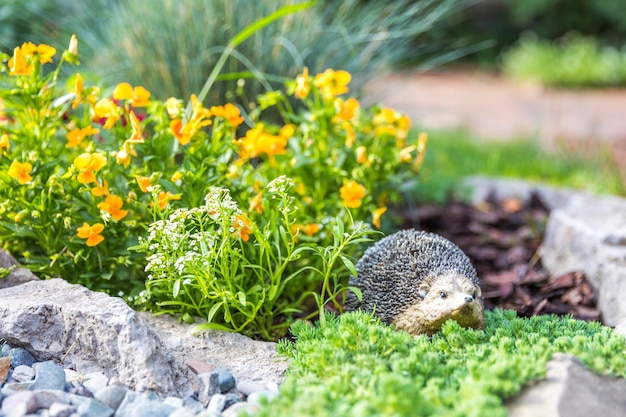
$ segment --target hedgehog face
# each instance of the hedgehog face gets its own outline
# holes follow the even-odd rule
[[[393,322],[397,327],[413,334],[425,333],[431,335],[440,330],[442,325],[449,319],[456,320],[462,327],[484,328],[484,312],[482,296],[480,288],[472,283],[470,279],[457,273],[452,272],[442,275],[430,276],[421,283],[418,292],[418,296],[415,302],[400,313]]]

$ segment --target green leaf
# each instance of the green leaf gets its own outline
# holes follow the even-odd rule
[[[207,316],[207,320],[208,322],[212,322],[214,317],[222,306],[224,302],[220,301],[213,305],[209,311],[208,315]]]
[[[354,264],[348,257],[344,255],[340,255],[340,257],[345,266],[347,267],[351,274],[355,277],[357,277],[357,272],[356,268]]]
[[[177,298],[180,291],[181,280],[180,278],[175,281],[173,286],[172,293],[173,298]]]
[[[245,307],[247,302],[246,294],[241,291],[240,290],[237,294],[238,299],[241,305]]]
[[[235,330],[229,327],[216,323],[203,323],[198,325],[197,325],[192,329],[192,333],[198,333],[202,331],[213,330],[218,330],[223,331],[234,332]]]

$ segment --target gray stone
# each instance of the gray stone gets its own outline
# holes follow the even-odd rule
[[[54,403],[70,404],[71,400],[70,394],[60,390],[46,389],[43,389],[34,391],[37,401],[39,408],[49,408]]]
[[[241,394],[231,393],[227,393],[229,394],[225,394],[225,404],[223,408],[224,409],[226,409],[233,405],[233,404],[244,401],[244,399]]]
[[[175,408],[162,402],[158,400],[141,399],[135,403],[128,417],[168,417],[175,409]]]
[[[128,391],[128,389],[124,387],[116,386],[107,386],[100,389],[94,393],[94,398],[106,405],[112,409],[117,410],[124,399]]]
[[[82,383],[83,386],[93,393],[94,393],[107,386],[109,379],[103,372],[97,371],[99,372],[92,372],[84,375],[84,379]]]
[[[218,374],[218,379],[221,392],[224,393],[235,386],[235,380],[233,374],[224,369],[220,368],[215,370]]]
[[[246,402],[239,402],[241,403],[236,403],[231,406],[223,411],[222,414],[223,417],[233,417],[252,414],[258,410],[258,408]]]
[[[51,361],[37,363],[34,367],[35,373],[35,380],[29,388],[31,390],[58,390],[63,391],[66,383],[65,378],[65,373],[62,367]]]
[[[143,400],[148,400],[148,396],[137,392],[128,390],[121,403],[117,409],[114,417],[130,417],[132,410],[136,404]]]
[[[180,323],[175,317],[167,315],[155,316],[142,311],[141,316],[159,336],[165,345],[185,369],[189,361],[195,359],[212,365],[214,369],[224,369],[232,373],[236,381],[247,379],[259,379],[270,382],[281,383],[288,365],[287,361],[276,354],[276,344],[271,342],[256,341],[238,333],[219,331],[194,332],[194,325]],[[197,375],[189,369],[187,376],[193,383],[197,383]]]
[[[117,376],[126,386],[139,391],[155,391],[162,395],[180,395],[180,391],[189,391],[189,382],[181,376],[183,368],[177,366],[172,356],[163,345],[157,336],[146,324],[122,299],[111,297],[103,293],[92,292],[79,285],[71,285],[59,278],[45,281],[30,281],[15,287],[0,290],[0,298],[4,300],[0,307],[0,338],[11,344],[21,344],[44,359],[56,359],[65,358],[65,363],[75,365],[78,369],[91,370],[103,370],[109,376]]]
[[[183,407],[184,405],[184,401],[182,398],[174,397],[166,397],[163,401],[164,404],[169,405],[177,409]]]
[[[243,380],[238,383],[236,387],[238,391],[247,396],[254,392],[267,390],[268,386],[265,382],[261,381],[249,380]]]
[[[207,411],[209,412],[216,413],[220,413],[224,408],[226,402],[226,398],[225,395],[220,394],[216,394],[211,397],[211,398],[207,407]]]
[[[25,349],[21,348],[13,348],[9,350],[9,351],[7,356],[11,357],[11,366],[15,368],[22,365],[28,366],[30,367],[37,362],[33,355]]]
[[[12,379],[16,382],[25,382],[32,381],[35,376],[35,371],[29,366],[24,365],[20,365],[15,367],[12,373]]]
[[[6,397],[3,401],[1,411],[8,416],[22,416],[26,414],[35,412],[38,406],[36,397],[34,393],[30,391],[21,391]]]
[[[591,416],[614,417],[622,417],[626,409],[626,380],[607,376],[600,376],[588,370],[574,356],[563,354],[555,354],[548,364],[546,379],[523,389],[519,395],[505,404],[509,411],[509,417],[586,417]]]
[[[20,391],[28,390],[31,385],[32,385],[32,381],[27,382],[5,383],[0,390],[1,393],[8,396]]]
[[[552,210],[546,228],[544,240],[540,249],[543,264],[553,276],[577,270],[583,270],[590,282],[598,292],[598,306],[602,314],[604,323],[613,327],[626,317],[626,281],[626,245],[621,243],[626,237],[626,199],[614,197],[596,197],[588,199],[580,199],[566,207]]]
[[[268,402],[275,398],[280,394],[272,390],[267,389],[265,390],[257,391],[253,392],[249,395],[247,399],[248,403],[260,409],[262,403]]]
[[[39,278],[33,274],[29,269],[18,267],[18,263],[16,259],[7,252],[0,248],[0,268],[12,268],[11,272],[3,278],[0,278],[0,289],[7,288],[19,285],[29,281],[38,280]]]
[[[109,417],[113,416],[114,412],[111,408],[100,402],[94,399],[90,398],[85,398],[85,400],[78,404],[76,408],[77,413],[81,416],[92,417]]]

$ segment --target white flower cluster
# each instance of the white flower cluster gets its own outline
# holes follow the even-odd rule
[[[216,220],[224,216],[228,216],[229,221],[231,216],[241,214],[241,211],[236,203],[232,198],[228,189],[217,187],[211,187],[208,193],[205,197],[205,207],[212,218]]]
[[[293,180],[289,178],[284,175],[282,175],[269,182],[267,185],[268,190],[270,193],[274,193],[284,195],[290,188],[294,186]]]

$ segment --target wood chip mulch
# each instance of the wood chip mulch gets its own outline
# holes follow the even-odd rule
[[[412,227],[440,234],[458,245],[469,256],[479,275],[486,309],[501,308],[516,310],[521,317],[542,314],[570,314],[574,317],[585,320],[601,320],[601,314],[597,307],[596,295],[583,271],[576,271],[560,276],[550,276],[542,266],[538,253],[549,211],[537,195],[532,195],[526,202],[513,198],[497,201],[493,197],[478,205],[453,200],[444,205],[424,205],[403,211],[402,215],[405,220],[404,228]]]

